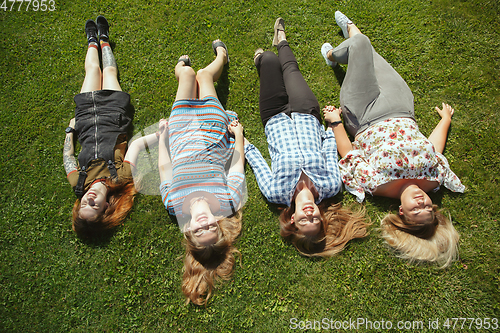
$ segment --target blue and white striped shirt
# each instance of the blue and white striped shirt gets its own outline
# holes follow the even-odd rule
[[[185,223],[185,217],[182,212],[182,207],[185,199],[189,194],[200,191],[211,193],[219,200],[220,208],[218,214],[227,216],[233,213],[243,204],[246,191],[244,174],[236,172],[226,174],[225,169],[226,164],[234,152],[234,139],[228,131],[228,126],[232,120],[238,119],[236,113],[224,109],[217,98],[210,96],[202,100],[196,99],[178,100],[174,102],[168,123],[169,139],[169,145],[172,163],[172,180],[167,180],[161,183],[160,187],[163,203],[171,215],[176,215],[179,223]]]
[[[291,118],[284,113],[280,113],[269,120],[266,125],[265,130],[271,162],[271,169],[259,151],[252,143],[245,146],[245,157],[253,170],[260,189],[264,196],[272,203],[290,206],[291,201],[302,171],[310,178],[319,194],[316,203],[334,196],[340,191],[342,183],[338,166],[337,147],[333,131],[329,130],[325,131],[323,127],[315,117],[309,114],[292,113]]]

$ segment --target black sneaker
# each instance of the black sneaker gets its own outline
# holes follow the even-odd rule
[[[105,41],[109,41],[109,26],[108,22],[104,16],[100,15],[99,15],[96,20],[97,25],[98,33],[99,38],[104,40]]]
[[[98,43],[97,32],[97,26],[95,22],[91,19],[90,19],[86,21],[85,27],[85,31],[87,38],[88,43],[93,42]]]

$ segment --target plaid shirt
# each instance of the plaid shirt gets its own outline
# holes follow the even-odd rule
[[[245,157],[253,170],[260,189],[264,196],[272,203],[290,206],[291,201],[302,171],[310,178],[319,194],[316,203],[320,202],[324,199],[332,197],[338,193],[342,183],[338,166],[337,149],[333,131],[329,130],[325,131],[323,127],[315,117],[308,114],[292,113],[291,118],[285,114],[281,113],[268,120],[265,129],[271,161],[271,169],[257,148],[251,144],[245,145]]]

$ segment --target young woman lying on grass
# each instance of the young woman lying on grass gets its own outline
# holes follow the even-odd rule
[[[211,294],[216,280],[227,279],[231,276],[235,260],[234,255],[239,253],[233,244],[241,230],[241,215],[240,208],[244,203],[245,193],[243,135],[243,129],[234,112],[225,110],[218,99],[214,84],[220,76],[224,66],[229,60],[226,45],[217,39],[211,44],[217,57],[211,64],[195,73],[191,66],[191,60],[187,55],[181,56],[175,68],[175,74],[178,81],[178,88],[175,101],[168,121],[163,118],[160,122],[159,165],[161,183],[160,190],[164,204],[170,214],[175,215],[185,237],[186,249],[182,289],[188,300],[198,305],[204,304]],[[232,155],[234,161],[226,174],[225,167]]]
[[[322,125],[318,101],[302,76],[295,58],[286,39],[283,19],[277,18],[275,25],[275,32],[273,44],[278,48],[278,56],[273,52],[256,49],[254,59],[260,78],[260,90],[259,103],[261,119],[265,128],[272,164],[272,171],[256,147],[246,140],[245,147],[245,155],[255,174],[260,190],[270,202],[287,206],[280,215],[281,235],[292,242],[301,254],[308,256],[330,256],[340,252],[350,239],[366,237],[367,233],[363,210],[354,212],[337,204],[330,204],[328,199],[336,195],[342,187],[337,161],[337,150],[334,135],[331,130],[325,131]]]
[[[127,143],[134,113],[130,101],[130,95],[121,91],[117,78],[117,67],[113,53],[109,44],[109,24],[103,16],[99,16],[96,21],[88,20],[85,26],[88,44],[85,62],[85,77],[80,93],[74,97],[76,105],[75,116],[70,122],[66,132],[63,157],[67,177],[78,198],[73,207],[73,229],[80,237],[89,237],[121,224],[132,208],[135,192],[130,165],[140,148],[137,144],[132,144],[127,152]],[[77,160],[74,155],[74,134],[82,147]],[[99,49],[101,50],[103,67],[102,72],[99,63]]]
[[[443,215],[432,202],[426,192],[437,190],[442,183],[452,191],[463,192],[464,188],[457,176],[450,170],[448,162],[443,155],[448,131],[454,111],[449,105],[443,103],[442,109],[435,108],[442,118],[428,139],[421,134],[415,121],[412,91],[401,77],[373,48],[368,38],[342,13],[336,11],[335,18],[347,39],[335,48],[326,42],[322,47],[322,53],[328,65],[333,67],[338,63],[348,63],[347,72],[340,91],[340,109],[329,105],[322,111],[334,132],[338,150],[342,158],[340,165],[343,181],[349,192],[355,195],[360,202],[364,200],[366,190],[369,194],[401,199],[398,214],[388,214],[382,221],[382,234],[389,245],[398,250],[403,258],[435,262],[446,268],[458,255],[458,234],[450,220]],[[341,121],[341,113],[348,132],[356,139],[352,144]]]

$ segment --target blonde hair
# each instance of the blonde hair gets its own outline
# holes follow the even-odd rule
[[[240,253],[233,244],[241,231],[241,212],[239,211],[232,216],[224,218],[218,221],[219,226],[218,231],[218,240],[213,245],[204,246],[199,243],[190,231],[184,233],[186,252],[184,260],[184,269],[182,286],[182,290],[187,298],[186,303],[192,302],[197,305],[205,305],[211,295],[216,282],[223,280],[229,280],[232,274],[235,261],[235,255],[240,255]]]
[[[307,236],[299,233],[295,225],[291,223],[291,217],[295,211],[295,204],[293,201],[291,206],[284,209],[280,215],[279,219],[280,223],[280,235],[293,243],[296,248],[302,255],[310,257],[329,257],[341,252],[349,241],[356,238],[362,238],[368,235],[367,227],[371,224],[365,221],[365,209],[362,207],[354,213],[351,209],[342,207],[341,203],[334,204],[320,203],[319,207],[321,214],[321,228],[319,234],[313,237]]]
[[[427,230],[419,234],[418,231],[409,232],[408,226],[414,224],[403,216],[390,213],[385,216],[381,221],[381,235],[389,245],[399,253],[399,257],[413,262],[422,261],[437,263],[442,268],[449,266],[454,260],[458,259],[458,247],[459,235],[451,223],[451,218],[447,218],[442,212],[438,210],[436,205],[433,205],[434,216],[434,220],[427,224],[425,228],[433,230],[431,231]]]

